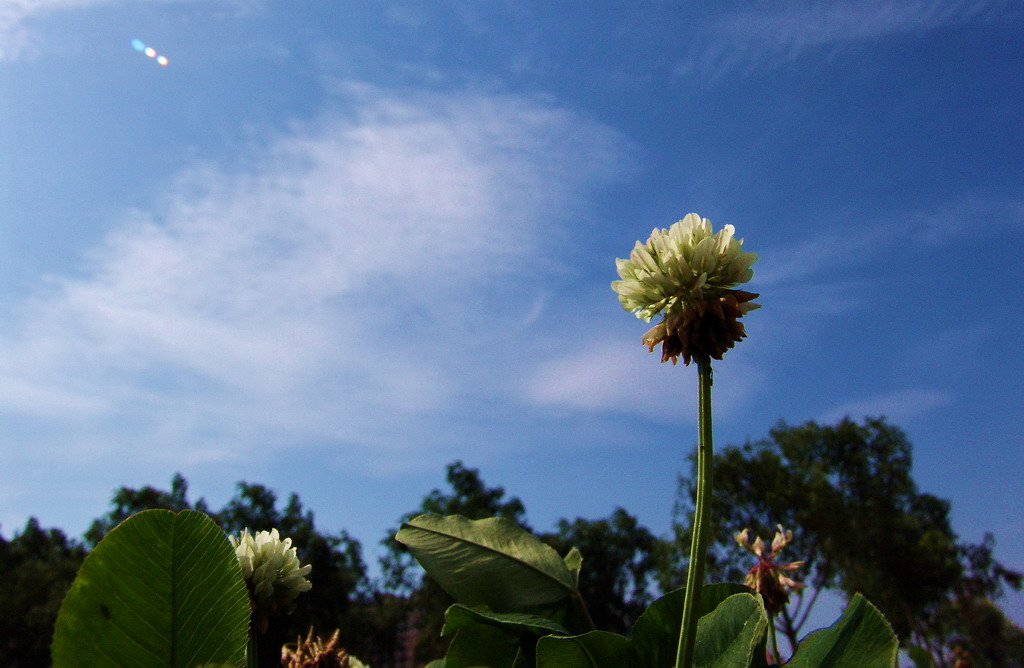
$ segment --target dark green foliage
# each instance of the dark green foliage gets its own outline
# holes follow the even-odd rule
[[[964,634],[951,607],[965,587],[974,589],[967,599],[998,597],[1004,585],[1019,586],[1021,577],[991,559],[991,547],[959,545],[949,522],[950,502],[919,491],[911,475],[911,445],[904,432],[880,419],[867,418],[862,425],[846,419],[831,427],[810,422],[796,427],[780,423],[765,440],[721,449],[715,456],[714,540],[706,567],[711,580],[741,581],[753,557],[735,544],[732,534],[746,528],[770,541],[777,522],[796,533],[794,541],[779,558],[784,561],[804,560],[807,564],[794,575],[814,592],[824,588],[840,589],[850,598],[859,591],[883,612],[904,644],[910,642],[948,656],[955,638]],[[679,581],[683,546],[688,545],[688,508],[693,495],[693,478],[681,480],[676,527],[677,551],[660,575],[664,587]],[[810,593],[798,596],[779,622],[794,642],[815,598]],[[978,566],[970,566],[972,553]]]
[[[9,541],[0,536],[0,645],[0,664],[6,668],[41,668],[50,665],[50,640],[61,602],[86,554],[85,546],[67,538],[59,529],[43,530],[34,516],[28,520],[24,528]]]
[[[373,627],[375,623],[387,623],[389,606],[369,612],[375,605],[368,588],[360,544],[343,531],[336,534],[322,533],[316,529],[313,512],[305,510],[297,495],[292,494],[283,508],[278,508],[276,494],[265,486],[243,482],[238,483],[236,495],[218,512],[211,512],[202,498],[191,504],[187,497],[188,483],[180,474],[175,474],[169,493],[149,486],[139,489],[123,487],[114,493],[111,512],[93,523],[86,535],[89,542],[94,545],[112,528],[132,514],[143,510],[156,508],[176,511],[194,509],[210,514],[225,532],[236,534],[246,527],[252,532],[277,528],[282,537],[291,538],[302,563],[314,566],[309,577],[314,588],[300,595],[300,604],[291,616],[276,618],[259,641],[261,664],[277,665],[281,645],[305,635],[311,625],[321,634],[328,635],[337,627],[341,632],[341,644],[358,657],[391,653],[394,641],[393,625],[385,630]]]
[[[618,508],[609,518],[594,520],[560,520],[554,532],[539,536],[563,556],[576,546],[584,557],[579,588],[595,625],[598,629],[625,633],[650,600],[650,589],[661,542],[624,510]],[[409,597],[410,610],[416,610],[418,638],[416,659],[423,662],[443,656],[451,639],[440,637],[444,611],[455,601],[430,578],[420,576],[421,571],[404,546],[393,540],[394,529],[384,542],[389,552],[381,563],[389,589]],[[503,517],[528,530],[524,505],[517,497],[506,498],[503,487],[488,487],[481,478],[478,470],[466,468],[461,461],[447,465],[447,479],[452,491],[433,490],[424,499],[421,507],[403,517],[403,522],[423,513],[442,515],[461,515],[470,519]]]
[[[408,549],[393,538],[398,529],[391,529],[383,542],[388,552],[381,560],[385,589],[408,599],[408,611],[417,635],[414,657],[419,664],[444,656],[450,640],[440,636],[445,610],[455,601],[429,577],[421,576],[421,570],[409,553]],[[424,499],[420,508],[400,518],[405,521],[424,513],[443,515],[461,515],[470,519],[483,519],[489,517],[504,517],[526,529],[525,510],[521,501],[515,497],[504,499],[505,492],[502,487],[487,487],[482,480],[477,469],[466,468],[460,460],[448,465],[446,479],[451,488],[451,493],[434,489]]]
[[[973,668],[1024,668],[1024,630],[1008,620],[1003,612],[990,600],[982,598],[960,600],[953,605],[956,621],[957,636],[951,644],[962,649],[973,662]]]
[[[652,600],[651,587],[657,565],[656,557],[661,541],[622,508],[617,508],[610,517],[596,520],[577,518],[571,522],[565,519],[560,519],[555,532],[539,536],[560,554],[565,555],[575,546],[583,556],[579,580],[579,589],[597,629],[627,634],[633,623]]]
[[[802,641],[790,662],[791,668],[839,668],[843,666],[866,666],[871,665],[890,666],[896,663],[898,648],[897,640],[888,621],[860,594],[854,594],[839,620],[830,627],[813,632]]]
[[[959,653],[968,656],[974,668],[1024,668],[1024,630],[1012,623],[993,602],[1002,596],[1006,587],[1020,589],[1022,574],[1005,568],[993,558],[994,538],[987,533],[981,544],[960,545],[959,552],[966,571],[950,597],[931,607],[919,621],[920,639],[938,659],[937,664],[941,666],[952,665],[952,657]]]
[[[659,668],[672,668],[675,664],[679,634],[680,621],[683,615],[685,593],[684,589],[677,589],[664,595],[653,602],[636,621],[632,629],[633,645],[640,656],[644,665]],[[717,609],[726,600],[738,594],[745,593],[749,594],[750,590],[740,585],[721,583],[703,586],[698,608],[700,616],[706,615]],[[764,633],[766,624],[761,624],[760,634]],[[758,649],[763,649],[764,642],[760,640]],[[757,666],[764,664],[762,660],[753,664]],[[746,619],[748,615],[740,614],[740,619]]]
[[[314,584],[311,590],[300,595],[296,611],[287,617],[274,619],[260,642],[261,664],[278,665],[281,644],[294,641],[312,626],[326,637],[336,628],[340,629],[340,644],[358,657],[374,650],[366,646],[365,639],[371,635],[368,622],[358,610],[366,592],[366,573],[359,543],[343,531],[336,534],[321,533],[316,529],[313,512],[305,509],[296,494],[291,494],[283,509],[278,509],[276,494],[262,485],[239,482],[235,496],[213,517],[227,533],[237,534],[246,527],[252,532],[277,528],[282,538],[292,538],[302,564],[312,564],[309,580]]]
[[[621,635],[604,631],[593,631],[583,635],[563,638],[552,636],[541,638],[538,642],[536,656],[536,668],[600,668],[604,666],[615,666],[619,668],[644,668],[629,639]]]
[[[444,636],[455,634],[444,658],[430,664],[447,668],[556,666],[570,668],[628,667],[633,668],[670,668],[675,665],[685,596],[679,589],[653,602],[632,627],[631,637],[593,628],[590,618],[572,614],[584,608],[577,585],[581,562],[574,547],[565,558],[513,522],[503,518],[469,520],[461,516],[423,515],[404,523],[395,538],[407,546],[427,573],[459,601],[445,612]],[[741,585],[722,584],[703,587],[697,600],[696,648],[693,665],[697,668],[765,668],[765,639],[769,621],[761,598]],[[893,668],[899,646],[889,624],[875,608],[858,595],[836,625],[810,636],[796,652],[803,667]]]
[[[189,509],[211,514],[205,503],[201,498],[193,505],[187,500],[188,483],[180,473],[173,475],[170,492],[148,486],[138,489],[122,487],[115,492],[111,500],[112,509],[107,514],[93,522],[84,535],[89,547],[94,547],[110,530],[135,513],[151,509],[162,509],[177,512]]]

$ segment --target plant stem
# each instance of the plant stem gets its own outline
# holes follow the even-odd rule
[[[580,614],[582,622],[587,626],[584,632],[596,630],[596,628],[585,602],[579,592],[580,591],[575,591],[572,595],[573,604]]]
[[[246,653],[246,664],[247,668],[258,668],[258,660],[256,636],[256,630],[251,623],[250,627]]]
[[[769,622],[768,629],[773,662],[781,666],[782,663],[778,649],[777,636],[775,625],[775,615],[769,615]]]
[[[691,545],[684,600],[684,607],[676,660],[676,668],[691,668],[694,656],[696,635],[704,575],[704,565],[710,530],[712,483],[712,459],[713,455],[711,395],[712,375],[710,357],[697,358],[698,376],[698,428],[697,485]]]

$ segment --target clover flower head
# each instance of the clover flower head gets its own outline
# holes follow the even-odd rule
[[[762,595],[767,611],[773,615],[781,611],[788,602],[790,592],[805,587],[805,584],[794,580],[785,574],[803,566],[805,562],[797,561],[786,564],[775,563],[775,559],[784,547],[792,541],[794,532],[784,530],[781,525],[777,525],[777,530],[771,544],[771,552],[766,552],[766,544],[760,537],[756,537],[753,543],[750,542],[748,528],[734,535],[734,540],[741,546],[757,556],[758,561],[748,572],[744,580],[744,584]]]
[[[666,229],[654,229],[645,245],[637,242],[628,259],[615,259],[620,279],[611,284],[624,308],[647,322],[662,314],[663,319],[644,335],[643,343],[652,351],[658,343],[662,343],[662,361],[677,361],[680,355],[688,365],[693,357],[722,358],[722,354],[746,336],[745,328],[737,319],[760,306],[752,301],[758,294],[735,289],[753,277],[752,266],[757,259],[757,254],[742,251],[742,240],[736,239],[734,227],[728,224],[714,234],[710,221],[693,212]]]
[[[253,535],[245,528],[238,537],[228,536],[235,550],[243,575],[250,589],[255,606],[273,611],[280,607],[288,610],[299,593],[310,590],[312,586],[305,576],[313,569],[311,565],[301,566],[295,549],[290,538],[281,539],[278,530],[260,531]]]

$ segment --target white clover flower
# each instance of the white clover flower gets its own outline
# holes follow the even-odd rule
[[[228,536],[235,550],[243,575],[250,587],[256,605],[275,609],[279,606],[288,607],[299,593],[310,590],[312,586],[305,576],[312,570],[312,565],[301,566],[297,554],[290,538],[282,540],[277,529],[256,532],[255,537],[244,528],[239,537]]]
[[[753,277],[752,265],[757,259],[757,254],[742,251],[742,241],[734,237],[735,230],[730,224],[713,234],[710,221],[693,212],[667,229],[654,229],[645,245],[637,242],[628,259],[615,259],[620,279],[611,284],[624,308],[648,322],[658,315],[664,315],[663,320],[644,335],[644,342],[651,350],[659,343],[663,343],[663,362],[671,358],[674,364],[681,354],[687,365],[693,356],[706,356],[721,359],[722,354],[745,336],[745,330],[737,318],[760,306],[750,301],[759,295],[734,288]]]

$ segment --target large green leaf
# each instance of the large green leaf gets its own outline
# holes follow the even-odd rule
[[[538,641],[536,649],[536,668],[638,668],[642,665],[639,658],[628,639],[620,635],[604,631],[592,631],[582,635],[566,637],[544,636]]]
[[[749,593],[737,593],[723,601],[711,612],[700,618],[698,623],[694,657],[694,668],[732,668],[749,666],[760,643],[767,630],[768,619],[760,599]]]
[[[684,604],[685,589],[678,589],[654,601],[634,624],[631,635],[634,647],[648,668],[671,668],[675,665],[676,655]],[[727,583],[721,583],[702,587],[699,614],[702,617],[712,612],[724,601],[735,594],[744,593],[750,594],[752,590],[742,585]],[[702,630],[698,624],[698,634]],[[700,642],[698,635],[698,647]]]
[[[556,602],[576,592],[575,579],[564,561],[554,549],[506,518],[471,520],[458,515],[442,516],[428,514],[419,516],[403,524],[396,536],[397,540],[405,544],[430,576],[459,602],[472,606],[486,606],[492,610],[502,612],[522,611]]]
[[[51,649],[54,666],[186,668],[211,664],[242,665],[248,636],[249,609],[248,596],[236,556],[222,530],[206,515],[193,511],[148,510],[132,516],[112,530],[86,558],[60,608]]]
[[[445,657],[444,668],[472,668],[476,667],[501,668],[513,668],[519,653],[519,644],[516,635],[496,627],[484,624],[471,624],[459,629],[452,642]]]
[[[891,668],[897,663],[898,641],[885,617],[861,595],[856,594],[838,621],[830,627],[810,633],[799,645],[792,659],[787,665],[791,668]]]
[[[472,609],[460,604],[454,604],[448,608],[445,614],[445,621],[441,632],[441,636],[447,636],[470,624],[479,623],[487,624],[501,628],[514,633],[529,633],[542,636],[550,634],[563,635],[569,635],[568,631],[563,627],[549,618],[537,615],[522,613],[497,613]]]

